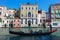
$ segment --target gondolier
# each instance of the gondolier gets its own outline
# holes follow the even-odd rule
[[[52,31],[52,25],[50,23],[50,31]]]

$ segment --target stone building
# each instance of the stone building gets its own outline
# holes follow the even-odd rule
[[[37,27],[38,26],[38,22],[37,18],[38,14],[38,8],[37,4],[32,4],[29,3],[25,4],[21,4],[20,9],[20,15],[21,23],[21,27],[29,27],[27,26]]]
[[[14,15],[15,11],[14,13],[15,10],[10,9],[6,9],[8,8],[4,6],[0,6],[0,25],[1,23],[0,27],[9,27],[9,23],[12,19],[14,16]]]
[[[51,6],[50,4],[49,11],[50,16],[51,20],[51,23],[52,27],[60,27],[60,4],[52,4]]]

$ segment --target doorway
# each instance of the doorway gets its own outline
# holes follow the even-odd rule
[[[28,26],[31,26],[31,20],[28,20]]]

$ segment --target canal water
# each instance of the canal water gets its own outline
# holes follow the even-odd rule
[[[60,28],[56,28],[58,29],[57,32],[53,33],[49,35],[45,35],[41,36],[40,35],[38,36],[22,36],[11,34],[10,34],[6,31],[9,30],[5,28],[1,29],[3,28],[0,28],[0,40],[60,40]],[[5,35],[1,33],[3,29],[5,30],[4,34],[5,32]],[[18,29],[17,28],[17,30],[18,30]],[[6,36],[6,34],[7,34],[7,35]]]

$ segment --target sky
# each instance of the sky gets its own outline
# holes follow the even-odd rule
[[[43,10],[48,11],[49,6],[52,4],[60,3],[60,0],[0,0],[0,6],[5,6],[9,9],[14,9],[14,8],[18,10],[20,6],[20,4],[27,4],[27,2],[31,2],[29,3],[33,4],[37,3],[38,7],[38,10]]]

